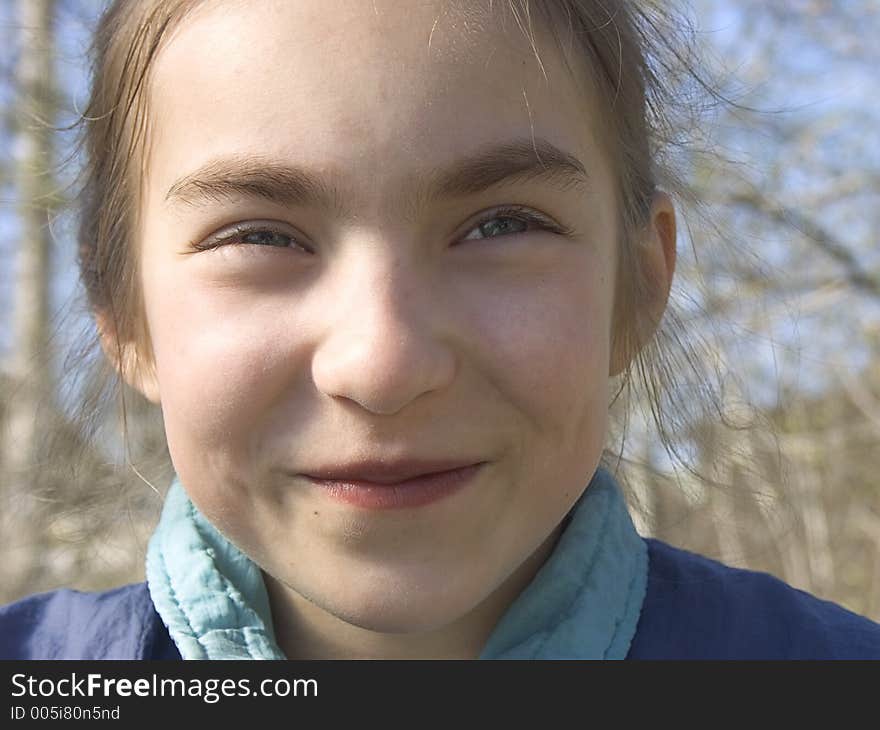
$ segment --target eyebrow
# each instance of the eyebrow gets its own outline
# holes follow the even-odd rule
[[[485,146],[475,153],[456,161],[449,167],[430,170],[427,174],[413,177],[414,184],[406,187],[402,208],[412,211],[433,201],[468,197],[500,185],[537,181],[548,183],[562,190],[588,187],[590,180],[583,163],[576,157],[543,138],[523,138]],[[334,211],[340,218],[352,218],[351,209],[341,201],[346,199],[334,179],[324,179],[308,169],[256,156],[232,155],[211,160],[193,172],[177,180],[165,194],[166,204],[177,203],[195,207],[238,197],[256,198],[287,206],[315,207]]]

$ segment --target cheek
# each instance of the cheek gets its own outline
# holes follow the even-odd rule
[[[570,426],[572,417],[583,412],[585,406],[603,405],[608,378],[611,296],[607,286],[607,276],[595,267],[573,265],[566,270],[557,269],[543,277],[532,278],[521,287],[506,286],[502,294],[483,289],[483,296],[492,297],[492,306],[476,307],[470,314],[480,329],[481,353],[492,360],[492,370],[533,416],[548,426]]]
[[[196,443],[203,449],[218,454],[245,449],[257,423],[277,400],[282,372],[296,366],[296,342],[289,333],[298,331],[289,316],[281,327],[277,311],[250,301],[246,303],[232,290],[224,291],[190,284],[173,287],[168,283],[147,302],[164,418],[170,448]]]

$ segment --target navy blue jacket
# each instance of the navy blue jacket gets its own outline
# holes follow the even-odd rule
[[[647,591],[628,659],[880,659],[880,625],[833,604],[796,589],[767,574],[734,568],[648,538],[649,564]],[[180,655],[152,604],[145,582],[98,593],[82,593],[65,589],[32,596],[0,609],[0,659],[180,659]]]

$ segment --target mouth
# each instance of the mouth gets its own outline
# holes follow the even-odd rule
[[[392,460],[364,460],[340,463],[317,467],[303,472],[303,476],[329,481],[357,483],[368,483],[380,485],[398,485],[416,478],[448,472],[482,463],[479,459],[423,459],[412,458]]]
[[[394,474],[387,468],[372,471],[361,469],[358,476],[344,476],[336,473],[328,477],[302,474],[310,484],[337,501],[367,509],[395,509],[420,507],[437,502],[458,492],[473,483],[487,462],[479,462],[452,468],[433,471],[427,471],[403,478],[398,478],[402,471],[399,466]],[[362,477],[366,470],[374,478],[370,479]]]

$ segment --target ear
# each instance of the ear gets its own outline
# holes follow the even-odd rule
[[[669,195],[661,191],[657,191],[652,200],[649,222],[643,231],[643,238],[640,245],[637,249],[649,288],[647,295],[648,306],[637,314],[638,323],[637,346],[638,351],[651,339],[659,325],[667,306],[676,264],[676,218],[674,205]],[[612,377],[621,373],[629,364],[629,359],[625,353],[616,350],[613,354],[608,376]]]
[[[119,342],[114,324],[105,312],[96,312],[95,317],[102,349],[105,355],[128,385],[138,391],[148,400],[158,406],[161,402],[158,380],[156,376],[154,364],[139,352],[135,342]]]

